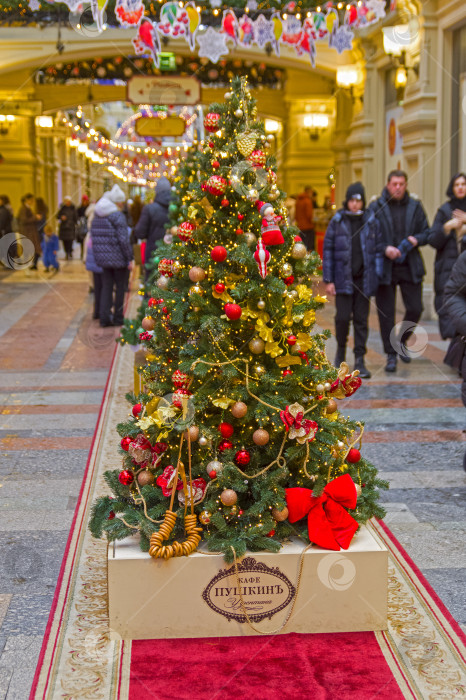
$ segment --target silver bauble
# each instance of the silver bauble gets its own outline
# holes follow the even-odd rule
[[[216,460],[213,460],[208,463],[206,467],[206,471],[209,476],[210,472],[214,470],[217,474],[217,476],[221,473],[223,469],[223,465],[220,461]]]
[[[169,283],[169,277],[162,275],[157,281],[157,285],[159,289],[166,290],[168,289]]]
[[[261,299],[257,302],[257,308],[261,310],[265,309],[266,305],[265,301]]]
[[[254,338],[249,342],[248,346],[250,351],[254,354],[260,354],[264,351],[265,347],[265,345],[264,341],[260,338]]]
[[[166,233],[163,239],[165,244],[171,244],[173,241],[173,235],[170,233]]]
[[[234,116],[238,118],[242,118],[243,116],[243,110],[239,108],[234,111]]]

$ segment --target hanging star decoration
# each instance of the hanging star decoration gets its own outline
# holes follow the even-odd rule
[[[332,34],[329,41],[330,46],[336,50],[340,55],[343,51],[352,49],[352,42],[355,34],[351,31],[347,25],[342,25],[337,28]]]
[[[369,21],[376,21],[385,17],[386,16],[385,7],[385,0],[368,0],[365,4],[366,9],[369,14],[369,12],[373,13],[373,18]]]
[[[260,47],[258,48],[262,48],[268,43],[275,43],[274,26],[272,21],[266,19],[261,13],[254,23],[255,42]]]
[[[224,34],[218,33],[210,26],[202,36],[197,36],[197,41],[199,45],[199,50],[198,55],[201,57],[205,57],[212,61],[212,63],[217,63],[221,56],[228,55],[228,48],[226,44],[226,37]]]
[[[40,9],[40,4],[39,0],[29,0],[28,4],[31,11],[36,11]]]

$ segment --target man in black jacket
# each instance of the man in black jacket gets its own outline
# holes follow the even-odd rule
[[[419,247],[428,243],[429,226],[425,212],[420,202],[409,195],[407,188],[407,176],[404,171],[394,170],[388,174],[387,184],[378,200],[370,206],[380,224],[385,247],[385,253],[382,276],[376,297],[381,335],[387,362],[384,371],[391,372],[396,371],[397,353],[404,362],[412,361],[405,345],[422,314],[422,280],[425,274],[425,269]],[[404,331],[398,339],[391,338],[392,329],[395,325],[396,287],[399,286],[405,307],[404,328],[409,324],[411,328]]]
[[[171,188],[170,183],[167,178],[161,177],[157,184],[154,202],[144,206],[139,220],[134,229],[135,236],[139,239],[147,239],[145,256],[146,272],[146,283],[149,271],[148,265],[156,246],[156,242],[164,237],[165,229],[165,225],[168,220],[168,207],[171,195]]]

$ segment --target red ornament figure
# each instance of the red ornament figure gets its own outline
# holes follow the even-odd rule
[[[361,454],[359,450],[355,448],[351,448],[348,453],[346,459],[347,462],[351,463],[355,463],[359,462],[361,458]]]
[[[222,246],[215,246],[211,251],[211,259],[215,262],[220,262],[218,263],[225,261],[227,257],[227,250]]]
[[[243,449],[242,449],[236,453],[234,459],[235,463],[239,466],[246,466],[249,464],[250,460],[250,454],[247,450]]]
[[[281,217],[275,215],[273,208],[269,203],[259,203],[262,205],[259,210],[260,216],[262,217],[261,234],[264,245],[268,246],[273,245],[279,245],[284,243],[284,239],[278,224],[279,221],[281,221]]]
[[[221,452],[222,452],[228,449],[232,449],[233,445],[231,441],[227,439],[222,439],[219,444],[217,449]]]
[[[196,228],[196,226],[190,222],[185,221],[178,226],[178,230],[177,234],[181,240],[185,242],[190,240]]]
[[[209,193],[213,195],[218,196],[224,194],[227,186],[227,182],[225,178],[216,175],[212,175],[208,180],[206,184],[206,188]]]
[[[259,269],[259,273],[262,278],[265,278],[267,274],[267,264],[270,259],[270,253],[271,252],[267,251],[261,238],[260,238],[257,244],[256,250],[253,256],[257,263]]]
[[[253,166],[261,168],[265,166],[266,162],[266,154],[261,150],[254,150],[247,159]]]
[[[128,437],[124,437],[123,439],[122,437],[121,443],[120,443],[123,450],[128,451],[130,445],[132,441],[132,438]]]
[[[208,113],[205,117],[204,122],[204,126],[207,131],[212,133],[218,131],[218,123],[220,118],[220,114],[216,113]]]
[[[132,415],[137,418],[142,411],[142,406],[139,402],[138,404],[134,405],[132,409]]]
[[[225,290],[225,284],[221,283],[217,283],[215,286],[215,290],[217,294],[223,294],[223,293]]]
[[[233,435],[234,431],[234,426],[228,423],[224,422],[219,425],[219,431],[222,437],[225,438],[229,438]]]
[[[133,482],[134,478],[134,473],[128,470],[124,470],[119,474],[118,478],[121,484],[124,485],[129,485]]]
[[[227,303],[224,307],[225,314],[229,320],[237,320],[241,317],[242,313],[241,307],[237,304],[231,303]]]

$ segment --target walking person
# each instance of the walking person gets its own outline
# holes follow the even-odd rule
[[[296,225],[300,230],[303,241],[308,249],[308,251],[313,251],[315,248],[315,234],[313,222],[313,203],[312,205],[313,189],[311,186],[306,186],[303,192],[296,197],[295,212],[295,221]]]
[[[466,174],[459,173],[453,177],[448,186],[446,193],[448,200],[437,211],[428,239],[428,243],[437,250],[434,267],[434,275],[435,307],[438,317],[440,334],[443,339],[453,338],[455,334],[454,325],[444,307],[443,300],[443,294],[444,288],[450,276],[453,267],[459,255],[466,247]]]
[[[85,241],[88,230],[88,221],[86,212],[89,205],[89,198],[87,194],[83,194],[81,199],[81,203],[77,210],[76,239],[81,247],[81,260],[84,260]]]
[[[85,265],[86,269],[92,276],[92,288],[94,295],[94,306],[93,319],[100,319],[101,302],[103,278],[103,268],[99,267],[95,261],[95,259],[92,242],[92,236],[90,232],[86,239],[86,246]]]
[[[373,213],[366,206],[364,186],[358,181],[348,187],[343,206],[330,221],[324,240],[323,253],[323,277],[328,295],[335,296],[336,313],[335,318],[335,332],[337,343],[337,351],[335,362],[337,368],[346,358],[346,349],[351,319],[353,323],[355,367],[363,378],[370,378],[371,374],[364,364],[368,334],[368,321],[370,305],[370,298],[376,291],[383,264],[383,242],[379,224]]]
[[[57,218],[60,222],[59,227],[59,237],[63,244],[66,256],[66,260],[72,259],[72,254],[73,242],[76,236],[77,212],[75,205],[72,202],[70,197],[66,196],[57,214]]]
[[[48,207],[45,202],[43,198],[39,197],[36,200],[36,211],[37,225],[41,246],[43,245],[45,231],[44,230],[47,223],[48,213]]]
[[[102,268],[102,288],[100,300],[100,326],[123,325],[123,310],[126,276],[126,272],[132,260],[132,250],[129,240],[127,223],[122,210],[125,200],[125,194],[118,185],[114,185],[111,191],[104,194],[102,198],[96,203],[91,229],[91,235],[94,259],[98,267]],[[114,311],[112,316],[112,307],[114,301]]]
[[[171,196],[171,188],[170,183],[167,178],[161,177],[157,184],[154,201],[144,206],[139,220],[134,229],[134,233],[137,239],[147,239],[145,254],[145,279],[147,284],[150,269],[149,264],[158,240],[162,239],[165,233],[165,225],[168,220],[168,207]]]
[[[29,239],[33,244],[34,248],[33,263],[30,269],[33,270],[37,270],[37,263],[41,254],[41,250],[37,218],[35,212],[35,199],[33,194],[27,193],[21,200],[21,206],[17,215],[19,235]]]
[[[13,231],[13,217],[12,213],[11,208],[8,207],[9,201],[6,195],[0,195],[0,238]]]
[[[380,197],[370,206],[380,224],[384,246],[383,271],[376,297],[381,336],[387,358],[385,372],[396,372],[398,354],[403,362],[409,363],[411,359],[406,349],[408,340],[423,311],[422,296],[422,281],[425,274],[424,262],[418,247],[428,244],[429,224],[421,202],[408,194],[407,177],[405,171],[395,170],[389,173],[387,183]],[[400,337],[391,340],[392,329],[395,325],[395,315],[397,286],[400,290],[405,308],[404,320]]]

